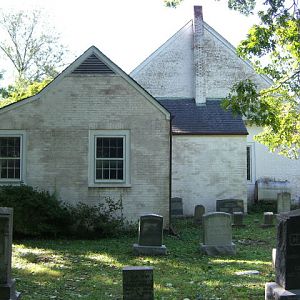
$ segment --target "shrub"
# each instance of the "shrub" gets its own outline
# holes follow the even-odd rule
[[[13,207],[14,211],[14,234],[17,236],[29,236],[33,237],[44,236],[55,236],[64,232],[66,227],[68,227],[70,223],[70,218],[69,213],[66,208],[58,201],[54,195],[46,191],[40,191],[29,186],[22,185],[20,186],[4,186],[0,188],[0,206],[7,207]]]
[[[248,213],[256,213],[271,212],[276,213],[277,211],[277,202],[275,201],[266,201],[262,200],[258,202],[253,204],[248,207]]]
[[[108,237],[115,236],[122,231],[123,227],[122,206],[121,199],[115,203],[110,197],[106,197],[104,202],[94,206],[90,206],[84,203],[80,203],[75,206],[68,206],[68,209],[72,217],[72,225],[71,234],[76,237],[83,238],[93,238]]]

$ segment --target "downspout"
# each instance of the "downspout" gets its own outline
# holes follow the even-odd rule
[[[172,121],[174,118],[174,116],[171,116],[170,119],[170,126],[169,130],[170,142],[169,152],[170,150],[169,161],[169,233],[172,233],[173,231],[173,229],[171,225],[172,223],[171,205],[172,191]]]

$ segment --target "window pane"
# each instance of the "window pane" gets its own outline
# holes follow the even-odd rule
[[[110,179],[117,179],[117,173],[115,169],[111,169],[110,172]]]
[[[9,157],[20,157],[20,137],[0,137],[0,157],[4,157],[2,158]]]
[[[251,181],[251,147],[248,147],[247,145],[247,180],[250,181]]]
[[[117,179],[122,180],[123,180],[123,169],[118,169],[117,174]]]
[[[20,160],[18,159],[1,159],[0,162],[0,178],[3,179],[20,179]]]
[[[104,169],[103,172],[103,179],[109,179],[109,170],[108,169]]]

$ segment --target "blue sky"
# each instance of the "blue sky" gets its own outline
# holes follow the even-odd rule
[[[193,17],[193,5],[203,5],[204,20],[235,46],[244,38],[248,30],[255,20],[253,16],[248,18],[228,9],[226,0],[215,1],[211,0],[186,0],[176,9],[165,8],[162,0],[87,0],[83,1],[61,0],[46,1],[42,0],[0,0],[2,9],[25,9],[30,10],[36,8],[43,9],[49,16],[48,21],[50,25],[55,27],[57,32],[61,33],[63,43],[69,47],[70,51],[69,63],[93,44],[97,47],[115,63],[128,73],[140,63]],[[11,69],[2,61],[2,69]],[[5,77],[10,77],[8,70]]]

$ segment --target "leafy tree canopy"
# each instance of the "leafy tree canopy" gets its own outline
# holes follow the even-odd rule
[[[235,84],[232,88],[230,93],[223,103],[224,107],[246,117],[248,122],[264,127],[264,131],[256,136],[256,140],[266,145],[271,151],[275,151],[288,157],[294,158],[299,156],[300,142],[300,47],[300,10],[298,0],[267,0],[263,1],[249,0],[228,0],[228,7],[246,15],[256,13],[260,18],[259,24],[255,24],[249,31],[246,39],[241,42],[237,49],[239,56],[251,62],[257,73],[268,76],[272,81],[269,88],[258,90],[255,84],[250,79]],[[171,1],[165,0],[166,6],[176,7],[181,0]]]

